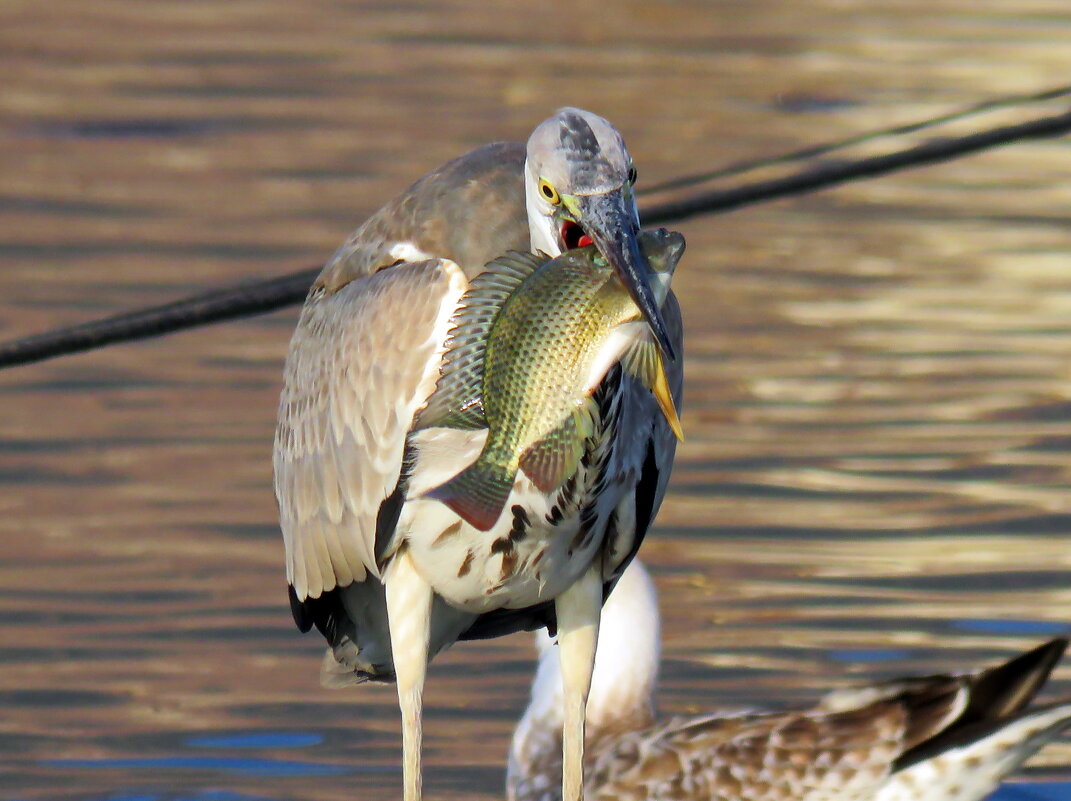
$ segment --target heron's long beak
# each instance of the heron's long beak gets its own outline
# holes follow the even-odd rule
[[[633,213],[623,191],[618,190],[596,195],[576,196],[577,221],[608,261],[628,291],[650,327],[661,352],[671,360],[676,360],[676,353],[667,331],[654,293],[649,282],[650,267],[640,250],[636,239],[637,227]]]

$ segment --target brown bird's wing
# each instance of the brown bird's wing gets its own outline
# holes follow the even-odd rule
[[[402,264],[351,280],[334,292],[315,288],[307,301],[291,343],[285,369],[274,452],[275,486],[287,558],[287,577],[299,601],[379,573],[376,550],[377,518],[399,483],[406,439],[415,413],[434,388],[451,315],[467,283],[458,265],[443,258]]]
[[[813,710],[781,714],[723,715],[676,719],[654,728],[620,734],[611,732],[592,744],[593,762],[587,778],[594,798],[638,801],[656,798],[666,801],[871,801],[880,787],[902,781],[899,798],[982,798],[1004,776],[1071,721],[1071,703],[1024,710],[1053,669],[1068,643],[1058,638],[1001,665],[971,674],[910,678],[832,694]],[[918,765],[942,754],[948,757],[942,768],[905,777]],[[948,788],[957,786],[978,788],[961,794]]]
[[[588,777],[588,788],[598,788],[593,798],[638,801],[654,798],[672,801],[788,801],[835,798],[839,801],[869,800],[889,774],[892,762],[901,751],[905,713],[893,703],[849,712],[820,715],[805,713],[704,718],[672,721],[656,729],[627,734],[616,739],[611,748],[599,754]]]

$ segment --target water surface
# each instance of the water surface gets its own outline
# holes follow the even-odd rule
[[[8,3],[0,14],[0,335],[13,336],[322,262],[364,216],[428,168],[488,139],[521,138],[554,107],[569,102],[603,112],[625,131],[644,183],[921,118],[996,95],[1039,88],[1069,74],[1068,23],[1063,2],[792,3],[786,0],[740,3],[547,3],[519,12],[513,3],[156,2]],[[683,225],[690,249],[675,281],[688,325],[685,442],[661,517],[642,554],[655,571],[667,619],[662,707],[667,711],[804,702],[845,681],[981,665],[1071,629],[1071,282],[1069,278],[1071,141],[1054,139]],[[233,801],[395,798],[400,787],[398,716],[392,687],[331,692],[318,687],[320,638],[300,635],[290,622],[270,477],[270,452],[281,367],[295,310],[0,374],[0,801]],[[500,798],[509,732],[525,702],[531,655],[527,637],[458,646],[433,664],[427,693],[427,792],[430,798]],[[1046,750],[1002,801],[1065,797],[1071,756],[1063,744]],[[1053,692],[1068,692],[1069,669],[1060,668]]]

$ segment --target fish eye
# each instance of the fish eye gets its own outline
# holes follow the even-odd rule
[[[627,182],[631,185],[635,185],[638,176],[636,168],[631,164],[628,171]]]
[[[561,202],[561,198],[557,190],[545,179],[540,179],[539,184],[539,192],[545,199],[553,205],[557,205]]]

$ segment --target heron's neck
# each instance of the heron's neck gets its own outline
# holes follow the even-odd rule
[[[541,252],[553,257],[560,255],[561,251],[558,235],[553,218],[547,216],[538,209],[534,200],[537,190],[537,178],[532,174],[526,161],[524,169],[525,196],[530,235],[530,246],[532,252]]]
[[[634,560],[620,580],[603,608],[594,673],[587,708],[588,737],[597,737],[600,731],[639,728],[652,722],[654,717],[653,694],[656,685],[660,653],[660,624],[655,587],[640,560]],[[540,656],[529,705],[515,733],[513,742],[514,760],[541,747],[560,748],[560,738],[563,721],[563,695],[557,649],[541,631]]]

